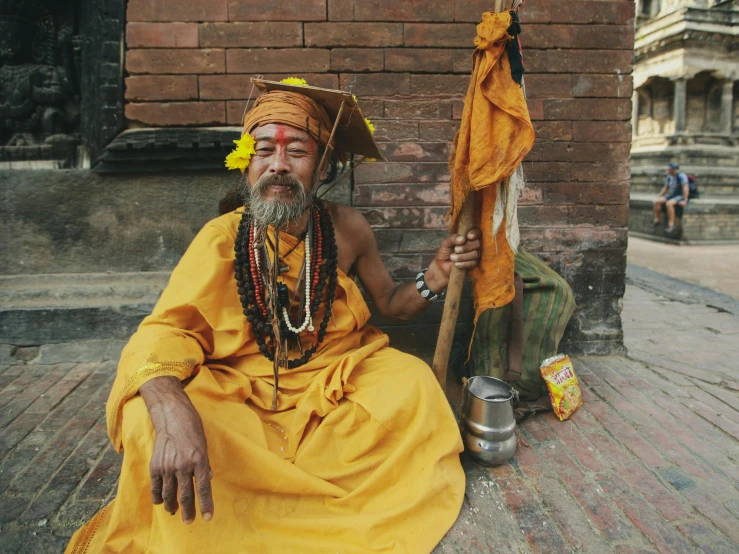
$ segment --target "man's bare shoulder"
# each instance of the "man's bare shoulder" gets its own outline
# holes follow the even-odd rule
[[[326,202],[327,207],[329,208],[336,231],[337,237],[337,242],[343,243],[344,248],[349,247],[352,251],[353,255],[353,259],[366,253],[374,243],[374,233],[368,221],[360,211],[354,208],[333,202]]]
[[[372,230],[368,222],[362,213],[358,210],[349,206],[327,201],[325,204],[329,209],[335,226],[340,233],[358,233],[358,237],[372,234]]]

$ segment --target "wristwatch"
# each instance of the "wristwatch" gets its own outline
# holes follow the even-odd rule
[[[446,289],[438,293],[432,292],[428,287],[425,281],[425,274],[429,268],[425,268],[417,274],[416,279],[416,289],[420,292],[421,296],[427,300],[432,303],[444,299],[446,293]]]

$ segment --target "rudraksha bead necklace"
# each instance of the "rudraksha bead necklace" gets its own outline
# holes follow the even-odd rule
[[[289,315],[290,303],[286,285],[278,283],[278,316],[280,320],[280,334],[301,351],[300,334],[307,330],[313,333],[315,338],[313,345],[298,358],[287,361],[287,369],[294,369],[307,363],[325,338],[332,311],[338,279],[337,271],[338,259],[334,230],[330,215],[322,200],[315,198],[312,206],[308,229],[304,237],[305,249],[302,292],[300,305],[304,318],[302,323],[293,323]],[[260,351],[264,356],[273,362],[275,353],[274,332],[272,325],[273,315],[267,298],[268,290],[265,278],[268,263],[266,247],[257,244],[255,226],[247,209],[242,216],[235,243],[235,274],[239,295],[245,316],[251,325]],[[322,320],[317,330],[313,326],[313,320],[320,309],[325,289],[327,293]],[[280,263],[279,252],[273,263]],[[278,245],[273,245],[273,251],[279,251]],[[301,287],[300,277],[296,286]]]

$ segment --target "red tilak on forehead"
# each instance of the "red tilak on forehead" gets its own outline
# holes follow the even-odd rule
[[[266,140],[272,142],[280,149],[285,149],[292,143],[298,142],[304,150],[312,153],[316,151],[317,144],[309,135],[301,139],[299,134],[299,130],[289,125],[277,123],[270,123],[270,129],[274,134],[261,136],[256,140]]]
[[[282,146],[286,145],[287,140],[288,126],[281,124],[276,124],[277,129],[274,138],[277,143]]]

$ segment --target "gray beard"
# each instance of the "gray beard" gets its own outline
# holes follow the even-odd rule
[[[246,183],[245,190],[245,196],[249,212],[256,226],[264,229],[271,224],[276,228],[283,229],[290,223],[295,223],[309,208],[311,204],[311,196],[307,194],[304,186],[300,181],[289,175],[276,175],[266,174],[261,176],[251,189]],[[265,199],[264,195],[268,188],[273,185],[289,186],[292,198],[291,202],[280,198]]]

